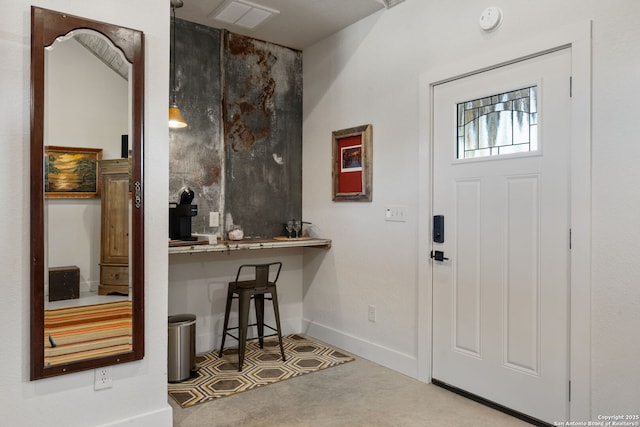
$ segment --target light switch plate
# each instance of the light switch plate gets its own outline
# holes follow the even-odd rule
[[[392,206],[387,206],[385,209],[385,221],[400,222],[406,222],[408,219],[407,207],[400,205],[394,205]]]

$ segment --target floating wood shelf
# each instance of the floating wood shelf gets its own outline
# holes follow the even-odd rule
[[[186,242],[186,245],[174,246],[170,244],[169,250],[169,254],[191,253],[210,252],[222,252],[244,250],[252,250],[282,248],[301,247],[331,248],[331,239],[307,238],[301,238],[299,239],[293,238],[291,239],[248,239],[237,241],[220,241],[216,244],[207,244],[202,241],[192,242]]]

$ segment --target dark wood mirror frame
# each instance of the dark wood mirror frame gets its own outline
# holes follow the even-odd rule
[[[143,150],[144,94],[144,37],[142,32],[32,6],[31,11],[31,142],[30,146],[31,182],[31,368],[31,380],[39,379],[142,359],[144,355],[144,223]],[[131,158],[132,206],[130,269],[133,311],[132,316],[132,351],[115,355],[93,358],[59,365],[45,366],[44,357],[44,319],[45,297],[44,276],[45,272],[44,215],[44,173],[43,166],[44,138],[45,48],[53,43],[57,37],[65,35],[74,29],[87,29],[96,31],[107,37],[124,55],[131,64],[132,111],[130,140],[133,148]]]

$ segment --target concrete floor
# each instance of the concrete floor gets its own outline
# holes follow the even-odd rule
[[[361,358],[357,357],[355,361],[267,386],[184,409],[180,407],[169,397],[169,401],[174,410],[174,427],[241,426],[315,427],[404,426],[471,426],[475,427],[530,426],[529,424],[433,385],[423,383]]]

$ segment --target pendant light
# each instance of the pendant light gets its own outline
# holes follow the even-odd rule
[[[176,88],[175,81],[176,77],[175,54],[175,9],[183,6],[183,0],[170,0],[173,18],[172,31],[172,40],[170,53],[172,70],[172,98],[169,107],[169,128],[183,128],[187,126],[187,124],[182,117],[180,110],[177,105],[176,100]]]

